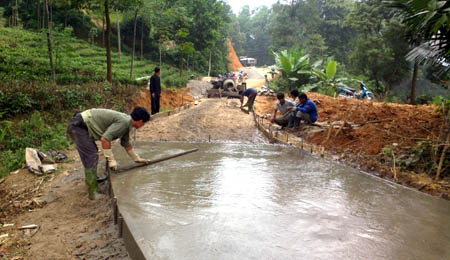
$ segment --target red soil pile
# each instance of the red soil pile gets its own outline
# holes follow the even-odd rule
[[[339,98],[335,98],[316,93],[308,93],[308,97],[316,102],[319,112],[319,123],[332,123],[338,121],[346,121],[346,127],[339,131],[339,127],[331,129],[331,134],[328,127],[321,131],[310,136],[312,143],[323,146],[328,150],[340,152],[349,151],[355,153],[362,153],[368,155],[376,155],[382,152],[384,147],[391,147],[393,143],[397,143],[399,149],[410,149],[416,146],[420,140],[439,136],[439,132],[443,122],[442,114],[437,111],[437,107],[428,105],[416,106],[391,103],[372,102],[354,99]],[[274,106],[276,102],[276,97],[258,97],[256,108],[259,114],[273,113]]]
[[[238,71],[239,69],[239,68],[243,67],[238,57],[230,40],[228,40],[229,56],[230,64],[228,65],[228,69],[231,71]]]
[[[181,89],[163,89],[161,94],[160,109],[172,109],[180,107],[183,105],[193,102],[195,99],[188,94],[191,89],[185,88]],[[151,110],[150,95],[148,89],[147,89],[140,92],[140,98],[136,99],[136,100],[133,106],[142,106],[146,108],[150,111]]]

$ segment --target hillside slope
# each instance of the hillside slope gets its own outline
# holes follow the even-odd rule
[[[2,80],[1,84],[12,82],[46,82],[50,81],[50,70],[46,35],[43,33],[39,33],[23,30],[3,27],[0,25],[0,67],[0,77]],[[71,29],[67,29],[63,32],[55,32],[53,35],[53,44],[57,83],[62,85],[75,84],[82,84],[92,82],[103,82],[106,78],[106,53],[105,48],[90,44],[84,41],[73,37]],[[156,64],[146,60],[139,60],[139,57],[135,57],[133,77],[130,81],[130,69],[131,57],[123,52],[120,58],[117,52],[112,52],[113,76],[113,82],[118,83],[136,83],[135,79],[141,77],[151,75]],[[178,74],[178,69],[168,66],[163,66],[162,70],[163,74],[163,85],[167,87],[178,87],[186,85],[189,73],[185,73],[181,78]]]

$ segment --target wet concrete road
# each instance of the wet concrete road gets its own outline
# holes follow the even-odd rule
[[[335,163],[307,156],[302,157],[298,151],[283,146],[219,144],[157,143],[137,146],[136,151],[144,157],[152,158],[198,147],[200,152],[191,154],[142,169],[115,175],[113,179],[114,192],[118,198],[121,211],[147,259],[450,259],[450,202],[404,188]],[[120,161],[124,166],[129,160],[120,148]]]

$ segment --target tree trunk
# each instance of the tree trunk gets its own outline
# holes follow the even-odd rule
[[[107,80],[111,85],[112,83],[112,70],[111,51],[111,26],[109,12],[109,0],[105,0],[104,6],[105,8],[105,13],[107,30],[106,41],[106,46],[107,66]]]
[[[181,52],[180,56],[181,54],[180,61],[180,66],[179,75],[181,76],[182,75],[183,67],[183,55]]]
[[[437,181],[439,180],[442,168],[444,162],[446,157],[445,156],[450,145],[450,131],[447,132],[447,138],[446,136],[445,142],[441,155],[437,169],[436,175],[435,177],[435,181]]]
[[[14,16],[14,26],[17,27],[18,25],[18,12],[19,8],[18,4],[18,0],[15,1],[15,6],[13,14]]]
[[[195,69],[195,60],[194,56],[195,58],[195,53],[193,53],[192,58],[192,71],[194,75]]]
[[[50,23],[52,24],[52,28],[53,28],[53,10],[52,5],[53,7],[52,2],[52,0],[49,0],[49,6],[50,10],[49,12],[50,18],[49,23]]]
[[[67,26],[67,23],[68,9],[66,4],[64,7],[64,28],[68,27]]]
[[[210,50],[209,60],[208,71],[208,77],[210,77],[211,67],[212,50]]]
[[[410,98],[410,104],[416,104],[416,92],[417,82],[419,66],[419,63],[416,61],[414,65],[414,68],[412,82]]]
[[[130,76],[130,80],[132,79],[133,73],[134,58],[135,54],[135,50],[136,34],[136,28],[137,20],[138,10],[136,10],[134,20],[134,26],[133,37],[132,52],[131,63]]]
[[[118,45],[118,58],[121,59],[121,45],[120,28],[120,12],[118,11],[116,11],[117,15],[116,17],[117,29]]]
[[[143,60],[143,56],[144,44],[144,17],[142,17],[141,28],[141,41],[140,46],[141,44],[140,49],[140,57],[141,61]]]
[[[41,21],[42,21],[41,29],[42,28],[46,28],[46,10],[45,1],[42,7],[42,13],[43,13]]]
[[[162,55],[161,40],[159,43],[159,63],[161,65],[159,65],[161,69],[162,63]]]
[[[444,145],[437,168],[435,179],[435,182],[439,180],[443,165],[445,161],[448,148],[450,147],[450,128],[449,130],[450,124],[450,108],[447,108],[447,113],[446,115],[444,114],[444,123],[441,130],[442,131],[443,131],[445,126],[446,130],[446,137],[443,138],[444,144]],[[445,102],[443,105],[443,110],[445,114]],[[438,151],[439,147],[438,148],[437,146],[436,151]]]
[[[105,47],[105,18],[103,15],[102,20],[102,47]]]
[[[385,89],[384,94],[384,99],[385,101],[388,96],[391,89],[391,83],[392,82],[388,81],[387,80]]]
[[[40,26],[41,22],[40,19],[41,21],[40,14],[41,8],[40,4],[40,0],[36,1],[38,2],[37,5],[37,29],[39,32],[41,28]]]
[[[47,35],[47,39],[49,55],[49,60],[51,69],[52,77],[53,82],[56,83],[56,76],[55,69],[53,61],[53,57],[52,42],[51,36],[52,24],[50,20],[50,14],[49,9],[48,0],[45,0],[46,18],[48,26]]]

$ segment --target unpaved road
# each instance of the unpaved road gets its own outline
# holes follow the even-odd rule
[[[238,99],[204,99],[198,105],[191,109],[186,110],[169,117],[157,119],[147,124],[137,132],[137,140],[150,141],[201,141],[228,142],[251,143],[260,143],[266,141],[259,133],[255,126],[254,120],[252,115],[241,111],[239,107],[240,103]]]

